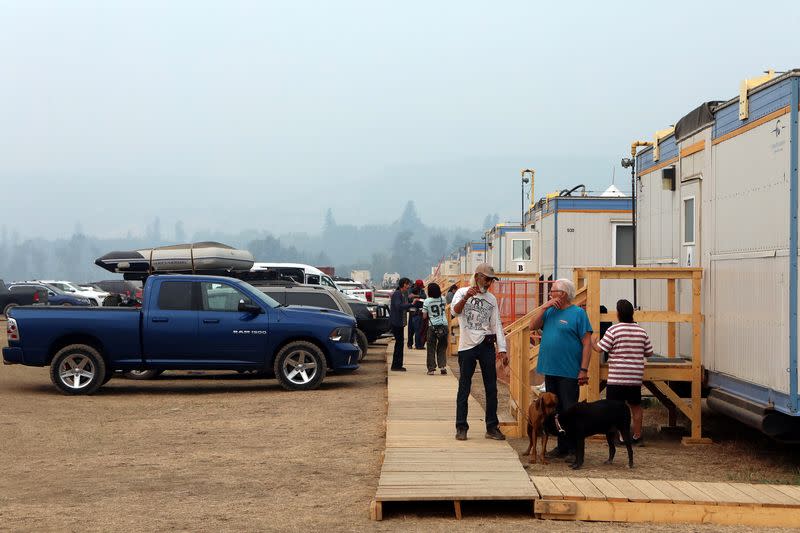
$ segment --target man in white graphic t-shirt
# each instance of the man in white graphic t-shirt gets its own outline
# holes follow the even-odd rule
[[[468,402],[472,379],[477,364],[480,365],[486,396],[486,438],[505,441],[505,437],[499,429],[499,422],[497,416],[497,398],[495,341],[497,345],[497,352],[503,359],[505,365],[508,361],[506,355],[506,342],[500,320],[497,299],[488,290],[494,280],[498,279],[491,265],[484,263],[478,266],[471,281],[471,286],[459,289],[455,294],[451,306],[453,316],[458,317],[460,334],[459,339],[458,358],[460,371],[457,397],[456,426],[456,440],[466,440],[469,427],[467,422]]]

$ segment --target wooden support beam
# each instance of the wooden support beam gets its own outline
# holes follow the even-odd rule
[[[372,500],[370,504],[370,518],[374,521],[379,521],[383,520],[382,507],[382,502],[380,501]]]
[[[454,506],[455,516],[457,520],[461,520],[462,518],[461,500],[454,500]]]
[[[586,301],[586,310],[593,332],[593,336],[598,336],[600,329],[600,272],[594,271],[589,271],[587,280]],[[600,358],[598,354],[593,353],[589,363],[589,378],[588,391],[583,386],[589,402],[600,400]]]
[[[680,313],[672,311],[654,311],[642,310],[634,312],[634,321],[642,323],[668,323],[672,324],[677,323],[690,323],[694,321],[694,315],[689,313]],[[600,313],[600,321],[616,322],[617,318],[616,313]]]
[[[676,279],[667,279],[667,310],[670,312],[676,312]],[[677,329],[675,323],[669,323],[667,328],[668,342],[668,357],[675,357],[676,353],[676,335]]]
[[[668,409],[668,425],[665,427],[672,428],[677,428],[677,409],[674,403],[651,382],[649,381],[644,381],[643,383],[648,390]]]
[[[701,290],[702,272],[695,271],[692,280],[692,314],[695,316],[692,324],[692,361],[693,377],[691,387],[692,400],[691,433],[691,440],[695,442],[702,440],[701,411],[702,362],[702,354],[701,319],[702,309]]]
[[[662,381],[650,381],[657,389],[687,416],[691,420],[694,415],[693,411],[690,406],[671,389],[668,384]]]

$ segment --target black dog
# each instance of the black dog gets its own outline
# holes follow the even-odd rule
[[[609,450],[609,457],[605,464],[612,464],[617,449],[614,443],[617,432],[621,433],[628,452],[629,467],[633,468],[633,454],[630,431],[631,415],[628,407],[624,402],[609,400],[600,400],[592,403],[580,402],[560,414],[548,416],[545,421],[545,429],[552,435],[556,436],[560,434],[565,435],[575,446],[575,462],[570,465],[572,469],[578,469],[584,464],[585,438],[597,434],[606,434]]]

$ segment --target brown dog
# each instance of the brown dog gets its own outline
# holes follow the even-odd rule
[[[530,444],[524,455],[530,455],[530,463],[536,463],[537,444],[538,438],[541,434],[543,442],[541,454],[541,463],[546,465],[545,455],[548,438],[548,434],[544,426],[545,417],[555,414],[558,402],[558,398],[555,394],[548,392],[544,392],[529,406],[528,413],[528,426],[527,430]]]

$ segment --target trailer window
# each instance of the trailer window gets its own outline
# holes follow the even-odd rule
[[[684,206],[684,235],[683,244],[695,244],[695,221],[694,198],[687,198],[683,200]]]
[[[513,261],[527,261],[531,260],[531,240],[523,240],[512,240],[513,252]]]
[[[632,225],[614,224],[614,266],[626,266],[633,265],[633,229]]]

